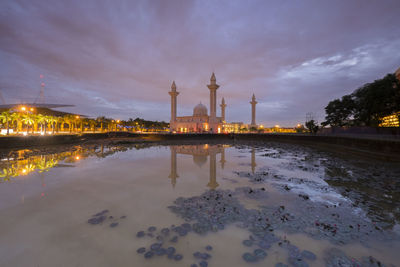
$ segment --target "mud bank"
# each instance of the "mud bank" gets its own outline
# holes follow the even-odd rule
[[[400,141],[394,140],[371,139],[337,136],[302,135],[300,134],[141,134],[121,132],[112,132],[110,133],[105,133],[74,135],[34,136],[21,137],[23,136],[4,137],[0,138],[0,149],[11,149],[70,144],[94,143],[103,142],[108,143],[112,142],[119,143],[153,143],[168,144],[203,143],[240,143],[255,142],[259,143],[270,142],[288,142],[309,145],[315,147],[362,156],[392,161],[400,161]]]

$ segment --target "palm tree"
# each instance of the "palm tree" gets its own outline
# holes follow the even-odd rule
[[[22,118],[22,122],[24,122],[27,126],[27,133],[29,133],[29,126],[34,124],[34,120],[35,121],[32,115],[33,114],[25,113],[27,114],[23,114]],[[33,132],[33,129],[32,130]]]
[[[54,134],[54,125],[52,124],[53,116],[49,116],[48,115],[44,116],[45,118],[45,124],[50,124],[50,122],[52,126],[52,130]]]
[[[59,122],[58,121],[58,118],[54,116],[47,116],[48,122],[51,124],[52,128],[52,134],[54,134],[55,130],[55,123]]]
[[[12,124],[17,123],[16,131],[18,134],[21,129],[22,127],[21,123],[22,115],[22,114],[18,112],[15,112],[10,115]]]
[[[2,123],[6,123],[7,131],[6,135],[9,135],[9,123],[12,119],[11,116],[12,112],[11,114],[8,110],[3,112],[0,115],[0,121],[1,119]]]
[[[45,115],[41,114],[38,114],[37,116],[37,120],[38,122],[41,126],[41,133],[43,130],[43,125],[44,127],[44,134],[46,134],[46,121],[47,123],[46,119],[47,120]]]
[[[104,124],[106,120],[107,119],[103,116],[99,117],[98,116],[97,121],[101,122],[100,123],[100,127],[102,133],[104,130]]]

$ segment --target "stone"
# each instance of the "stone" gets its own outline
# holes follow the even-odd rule
[[[312,252],[307,250],[303,250],[305,251],[302,251],[301,256],[306,259],[314,261],[312,260],[315,260],[317,258],[315,254]]]
[[[106,221],[106,216],[102,215],[102,216],[92,218],[91,217],[88,221],[89,224],[96,225],[102,223],[105,219]]]
[[[200,267],[207,267],[208,265],[209,264],[205,261],[201,261],[199,264]]]
[[[208,251],[211,251],[213,249],[212,246],[208,245],[204,248]]]
[[[267,254],[264,250],[260,249],[255,249],[254,251],[254,255],[257,259],[261,259],[260,260],[265,258],[267,255]]]
[[[162,248],[158,248],[160,249],[155,250],[155,254],[157,254],[159,256],[165,255],[166,253],[166,249]]]
[[[120,224],[118,222],[114,222],[109,225],[111,228],[114,228],[118,226]]]
[[[166,253],[167,255],[174,254],[176,250],[174,247],[169,247],[166,249]]]
[[[163,228],[161,231],[162,234],[167,235],[169,234],[170,230],[167,228]]]
[[[253,245],[253,242],[250,240],[244,240],[242,243],[243,245],[249,247]]]
[[[137,253],[140,253],[141,254],[145,252],[146,250],[146,248],[142,247],[138,249],[137,248]]]
[[[138,233],[137,231],[136,237],[139,237],[140,238],[145,236],[145,232],[143,231],[139,231]]]
[[[275,264],[275,267],[288,267],[288,265],[282,263],[279,263]]]
[[[150,251],[149,251],[145,253],[144,256],[146,259],[149,259],[153,257],[154,256],[154,252]]]
[[[161,243],[153,243],[150,247],[150,249],[154,251],[160,249],[162,245]]]
[[[288,261],[292,266],[297,267],[309,267],[309,265],[305,261],[300,258],[289,257]]]
[[[178,236],[174,236],[170,241],[171,242],[176,243],[178,240]]]
[[[257,260],[257,259],[253,254],[249,253],[244,253],[242,256],[243,259],[247,262],[256,262]]]
[[[148,228],[149,233],[150,232],[152,232],[156,231],[156,227],[154,226],[152,226]]]
[[[181,254],[177,254],[174,256],[174,260],[179,261],[183,259],[183,256]]]

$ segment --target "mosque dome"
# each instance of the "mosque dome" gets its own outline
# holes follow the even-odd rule
[[[200,103],[194,107],[193,112],[193,116],[207,116],[207,111],[208,113],[206,106],[204,106],[204,105]]]

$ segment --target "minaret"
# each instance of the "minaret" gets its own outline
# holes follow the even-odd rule
[[[256,104],[258,103],[255,98],[255,96],[253,93],[252,100],[250,103],[252,106],[252,114],[251,127],[256,127]]]
[[[212,73],[212,75],[210,79],[210,84],[206,86],[209,88],[210,92],[210,111],[209,128],[212,129],[212,132],[217,132],[217,128],[216,109],[216,92],[219,87],[220,86],[216,84],[216,78],[214,73]]]
[[[225,109],[227,105],[226,106],[225,101],[223,97],[222,100],[222,101],[220,105],[221,109],[221,115],[222,121],[225,121]]]
[[[169,176],[170,180],[171,178],[171,183],[174,188],[175,186],[177,177],[178,179],[179,177],[179,175],[177,173],[177,154],[176,147],[172,146],[170,146],[171,156],[171,172]]]
[[[171,90],[169,93],[169,94],[171,97],[171,114],[170,127],[170,131],[173,131],[175,128],[176,119],[177,111],[177,97],[179,94],[180,93],[176,91],[176,86],[174,80],[171,86]]]

